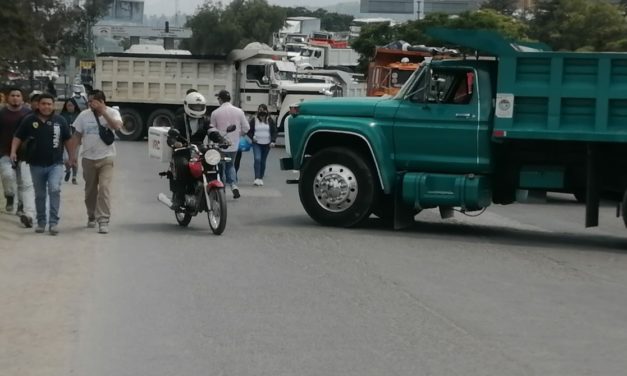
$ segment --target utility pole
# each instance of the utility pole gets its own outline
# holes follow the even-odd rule
[[[179,13],[179,0],[175,0],[174,2],[175,6],[175,26],[178,27],[180,26],[178,21]]]

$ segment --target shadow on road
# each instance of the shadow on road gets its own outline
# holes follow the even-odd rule
[[[546,247],[579,250],[610,252],[620,254],[627,254],[627,237],[588,233],[584,232],[589,230],[582,229],[582,233],[547,232],[522,229],[515,229],[510,227],[460,223],[454,221],[443,223],[417,220],[410,228],[396,231],[383,221],[375,217],[368,218],[359,228],[347,229],[321,226],[304,214],[269,218],[264,220],[264,225],[279,226],[287,231],[303,228],[316,228],[327,233],[351,231],[357,233],[366,232],[370,235],[393,237],[399,237],[414,238],[418,241],[427,239],[448,241],[453,240],[472,243],[487,243],[531,247]]]
[[[623,237],[599,234],[587,233],[548,232],[523,229],[515,229],[510,227],[460,223],[456,222],[438,223],[423,221],[417,221],[409,229],[395,231],[386,226],[382,221],[376,218],[371,218],[361,227],[370,230],[379,230],[378,235],[385,236],[399,236],[412,237],[418,240],[427,238],[432,240],[440,238],[447,240],[455,239],[459,241],[465,241],[473,243],[487,243],[531,247],[546,247],[579,250],[611,252],[621,254],[627,254],[627,238]]]

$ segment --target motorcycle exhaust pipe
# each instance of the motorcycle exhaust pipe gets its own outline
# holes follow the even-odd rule
[[[170,208],[171,210],[173,205],[171,200],[163,193],[159,193],[158,198],[158,200],[169,208]]]

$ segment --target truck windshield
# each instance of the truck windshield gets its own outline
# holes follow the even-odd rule
[[[429,65],[425,64],[425,65],[418,69],[413,72],[413,73],[405,83],[403,87],[402,87],[394,98],[397,99],[402,99],[408,95],[412,89],[416,86],[416,82],[421,79],[424,75],[425,70]]]
[[[300,53],[301,56],[306,57],[310,57],[312,54],[312,50],[308,49],[302,49]]]
[[[280,70],[275,64],[273,68],[274,70],[275,76],[280,80],[286,80],[291,81],[295,80],[295,72],[291,71],[288,71]]]
[[[409,70],[405,70],[395,69],[392,73],[391,78],[391,82],[392,86],[398,88],[402,87],[404,83],[408,81],[408,80],[411,76],[413,72],[413,71]]]

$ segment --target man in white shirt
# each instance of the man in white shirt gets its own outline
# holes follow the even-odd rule
[[[237,185],[238,181],[234,163],[239,145],[239,140],[240,136],[247,133],[249,129],[249,123],[244,113],[241,109],[234,106],[230,103],[231,97],[229,91],[222,90],[216,95],[221,106],[211,113],[211,125],[217,129],[230,140],[231,146],[224,151],[232,160],[225,163],[225,171],[226,183],[230,186],[233,193],[233,197],[236,199],[240,197],[240,193]],[[236,125],[236,130],[232,132],[226,133],[227,128],[231,125]]]
[[[83,176],[86,182],[85,191],[85,202],[88,218],[87,228],[95,228],[98,223],[99,233],[108,234],[111,208],[110,201],[111,187],[113,175],[114,158],[116,154],[115,143],[108,145],[101,139],[99,127],[105,127],[114,131],[122,128],[122,120],[120,114],[117,110],[107,106],[105,94],[99,90],[93,90],[88,97],[90,107],[79,114],[74,123],[76,131],[74,136],[76,140],[76,148],[82,144],[82,150],[80,154],[82,158]]]

